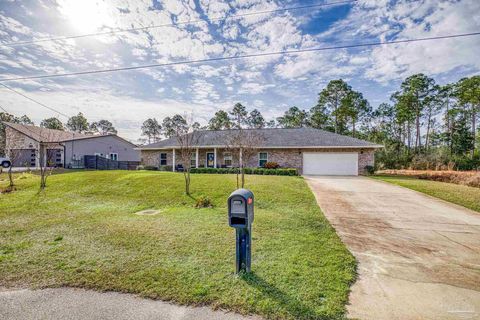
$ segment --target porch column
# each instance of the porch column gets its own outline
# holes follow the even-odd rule
[[[175,172],[175,166],[176,166],[175,162],[176,158],[176,154],[175,149],[173,149],[172,160],[172,171]]]
[[[199,148],[196,148],[196,159],[195,157],[196,164],[196,168],[200,167],[199,166]]]
[[[217,148],[214,148],[214,168],[217,168]]]

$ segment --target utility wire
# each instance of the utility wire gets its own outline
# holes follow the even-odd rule
[[[0,85],[9,90],[17,94],[22,96],[27,99],[41,106],[57,113],[67,118],[68,120],[69,116],[55,109],[44,104],[12,88],[2,83],[0,83]]]
[[[66,73],[41,75],[0,79],[0,82],[13,81],[36,79],[54,78],[92,74],[106,73],[124,71],[170,66],[188,64],[204,63],[208,62],[243,59],[246,58],[296,54],[300,53],[332,50],[339,49],[358,48],[362,47],[377,46],[415,42],[428,41],[446,39],[473,36],[480,35],[480,32],[471,32],[473,33],[456,34],[452,35],[428,37],[422,38],[400,40],[396,40],[381,42],[374,42],[359,44],[344,45],[325,47],[302,49],[279,51],[275,52],[259,53],[221,57],[192,60],[188,60],[173,62],[135,66],[85,71]]]
[[[212,22],[250,16],[281,12],[287,11],[291,11],[321,7],[339,5],[354,3],[359,0],[345,0],[347,1],[342,1],[327,3],[316,4],[292,7],[282,8],[277,9],[253,12],[229,16],[215,17],[207,20],[199,19],[178,22],[158,25],[146,26],[108,31],[77,35],[65,36],[26,41],[12,42],[0,44],[0,46],[13,46],[28,45],[42,42],[63,40],[97,36],[104,35],[110,35],[120,33],[124,33],[165,27],[199,23],[208,21]]]

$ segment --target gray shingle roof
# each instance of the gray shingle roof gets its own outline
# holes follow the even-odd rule
[[[51,129],[44,128],[32,125],[27,125],[15,123],[8,122],[4,122],[4,124],[9,126],[14,129],[28,136],[37,141],[53,143],[82,138],[89,137],[88,135],[66,131]]]
[[[53,129],[49,129],[36,126],[32,125],[27,125],[15,123],[7,122],[3,122],[4,124],[9,126],[14,129],[28,136],[37,141],[52,143],[64,142],[78,140],[99,138],[111,136],[124,141],[130,144],[135,147],[137,146],[129,141],[115,134],[96,135],[92,134],[83,134],[69,131],[65,131]]]
[[[270,129],[247,129],[254,131],[263,137],[264,143],[258,147],[269,148],[280,148],[285,147],[290,148],[298,147],[318,148],[334,147],[353,147],[376,148],[383,146],[366,141],[318,129],[310,128],[294,128],[290,129],[278,128]],[[231,134],[237,130],[207,130],[202,132],[198,145],[198,147],[220,147],[225,146]],[[164,149],[178,147],[177,139],[175,137],[141,147],[137,148],[141,150],[156,149]]]

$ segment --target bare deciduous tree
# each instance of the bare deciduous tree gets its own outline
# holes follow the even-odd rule
[[[40,138],[41,138],[38,145],[38,149],[36,149],[36,155],[38,160],[40,176],[40,189],[43,190],[47,185],[47,178],[51,175],[56,164],[55,159],[56,154],[56,150],[60,149],[61,136],[59,131],[42,128],[39,134]]]
[[[259,148],[263,145],[265,138],[259,131],[255,130],[245,130],[241,128],[240,129],[232,130],[228,132],[229,136],[227,138],[227,149],[231,152],[235,162],[238,164],[239,171],[237,173],[237,188],[243,188],[245,184],[245,169],[246,165],[258,151]],[[239,180],[239,173],[241,178],[239,182]]]
[[[23,146],[19,144],[17,140],[13,139],[8,139],[10,140],[6,140],[5,149],[6,155],[10,161],[10,165],[7,172],[8,177],[9,181],[9,185],[7,189],[7,191],[13,191],[15,188],[15,182],[13,178],[13,170],[12,170],[15,165],[21,161],[22,155],[19,150],[19,149],[23,149]],[[25,163],[24,166],[28,166],[31,164],[29,163]]]
[[[183,172],[185,180],[185,193],[190,196],[190,188],[191,178],[190,174],[191,168],[191,158],[193,153],[195,152],[202,134],[198,129],[195,122],[194,123],[192,115],[189,120],[185,115],[184,117],[185,121],[183,125],[175,127],[175,136],[177,140],[179,148],[178,150],[181,163],[182,163],[184,168]]]
[[[10,161],[10,165],[7,172],[9,181],[8,191],[12,191],[15,189],[15,185],[13,177],[13,173],[12,171],[13,167],[18,161],[20,156],[18,152],[14,152],[16,151],[10,147],[5,151],[7,151],[7,155]]]

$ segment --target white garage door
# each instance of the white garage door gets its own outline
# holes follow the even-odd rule
[[[303,174],[308,175],[358,175],[358,153],[354,152],[350,153],[317,152],[317,153],[303,153]]]

